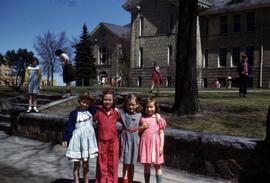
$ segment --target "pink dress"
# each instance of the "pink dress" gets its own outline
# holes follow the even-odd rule
[[[166,121],[163,118],[157,123],[155,115],[152,116],[148,117],[142,117],[141,120],[141,125],[144,124],[148,124],[149,126],[148,128],[144,130],[141,136],[140,140],[139,153],[138,162],[142,163],[157,164],[163,164],[164,162],[164,158],[163,153],[161,156],[159,150],[160,144],[159,129],[164,129],[166,125]]]

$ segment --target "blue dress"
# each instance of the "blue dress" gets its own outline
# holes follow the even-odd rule
[[[38,94],[39,92],[39,88],[41,77],[41,71],[39,66],[28,66],[26,70],[26,79],[27,77],[26,81],[28,82],[28,93],[31,94]]]
[[[69,123],[75,125],[74,127],[75,127],[71,137],[66,155],[71,161],[78,161],[82,160],[85,161],[89,159],[89,158],[93,158],[97,156],[98,149],[96,139],[95,133],[92,122],[93,119],[91,113],[87,110],[76,110],[71,113]],[[74,117],[75,113],[77,113],[77,117],[75,118]],[[76,119],[75,121],[71,121],[75,119]]]
[[[137,113],[137,112],[132,113],[121,110],[120,111],[123,127],[121,135],[121,162],[122,160],[124,164],[135,164],[137,163],[138,153],[139,142],[140,138],[139,137],[138,130],[140,119],[142,115],[141,113]]]

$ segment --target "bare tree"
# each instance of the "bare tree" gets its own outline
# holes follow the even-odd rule
[[[56,49],[60,48],[69,54],[70,53],[69,41],[66,36],[66,32],[61,32],[60,34],[56,35],[55,34],[48,31],[42,36],[40,36],[40,35],[36,37],[36,42],[34,45],[34,47],[41,59],[41,63],[43,70],[43,72],[47,74],[47,83],[52,86],[53,85],[54,77],[54,73],[60,71],[61,67],[60,66],[60,62],[57,62],[57,58],[55,54],[54,54]]]
[[[197,78],[196,65],[196,21],[198,13],[198,0],[179,0],[179,15],[176,51],[176,70],[175,93],[175,99],[173,108],[175,112],[179,115],[201,113],[200,103],[198,96]]]

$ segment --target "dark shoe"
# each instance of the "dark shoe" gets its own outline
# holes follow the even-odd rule
[[[243,95],[243,98],[246,98],[247,96],[248,95]]]

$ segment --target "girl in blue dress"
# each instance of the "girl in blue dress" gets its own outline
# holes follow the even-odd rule
[[[27,111],[25,112],[31,112],[33,108],[34,112],[38,112],[37,105],[37,95],[39,92],[40,85],[42,78],[42,73],[41,69],[38,65],[38,60],[35,56],[31,61],[29,66],[26,68],[24,82],[25,80],[25,86],[27,87],[27,91],[29,96],[29,106]]]
[[[133,182],[134,172],[134,166],[137,162],[138,155],[139,139],[139,133],[138,135],[139,125],[140,119],[142,115],[140,111],[140,105],[138,99],[135,95],[131,94],[126,97],[126,100],[124,106],[123,105],[124,110],[120,110],[123,128],[121,136],[121,159],[123,162],[123,183],[131,183]]]
[[[80,162],[83,161],[83,173],[84,183],[88,183],[89,179],[89,158],[93,158],[97,156],[98,150],[95,133],[93,126],[93,118],[91,112],[95,111],[92,106],[90,110],[89,107],[91,104],[91,97],[86,93],[82,93],[78,99],[79,107],[71,112],[69,116],[69,120],[67,125],[67,129],[64,136],[63,146],[67,147],[68,144],[68,149],[66,155],[68,159],[74,162],[74,170],[73,168],[74,182],[79,183],[80,175],[79,177],[80,167]]]

